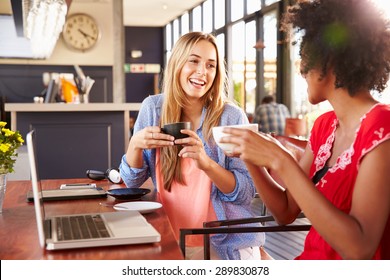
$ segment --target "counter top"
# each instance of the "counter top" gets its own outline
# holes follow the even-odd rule
[[[139,111],[142,103],[95,103],[79,104],[57,103],[6,103],[4,108],[6,112],[56,112],[93,111]]]
[[[52,139],[54,134],[55,136],[63,135],[58,140],[57,147],[62,145],[73,151],[77,147],[79,153],[87,150],[76,145],[75,141],[85,141],[86,138],[90,139],[94,139],[93,144],[88,147],[91,152],[96,158],[93,160],[91,156],[85,156],[83,165],[78,166],[74,165],[68,172],[85,170],[87,165],[92,167],[97,160],[103,169],[112,166],[116,166],[116,159],[120,158],[126,150],[129,142],[129,124],[130,112],[138,112],[141,107],[141,103],[91,103],[81,104],[59,103],[5,103],[4,110],[10,113],[10,126],[13,131],[17,130],[23,135],[27,134],[31,129],[41,129],[44,127],[42,134],[47,135],[42,139]],[[54,156],[49,154],[58,152],[57,156],[62,157],[68,154],[63,150],[56,149],[46,153],[49,160]],[[73,177],[77,174],[69,174],[67,178]],[[51,170],[46,173],[48,174],[55,171]],[[58,171],[63,170],[57,167]],[[103,147],[106,152],[102,152]]]

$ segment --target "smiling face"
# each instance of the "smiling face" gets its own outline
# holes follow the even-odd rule
[[[217,70],[217,53],[215,48],[213,44],[205,40],[201,40],[193,47],[180,73],[180,84],[185,92],[189,98],[194,98],[198,99],[204,96],[208,91],[211,87],[213,83],[216,76]]]

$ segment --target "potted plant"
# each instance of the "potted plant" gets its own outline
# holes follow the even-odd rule
[[[5,127],[8,123],[0,121],[0,213],[2,213],[2,207],[6,189],[7,173],[11,173],[15,170],[13,169],[17,156],[17,150],[24,142],[23,138],[18,131],[13,131]]]

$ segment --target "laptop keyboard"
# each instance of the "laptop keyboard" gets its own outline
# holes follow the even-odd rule
[[[56,217],[57,231],[57,237],[59,241],[68,240],[86,239],[90,239],[103,238],[110,237],[109,233],[100,215],[85,215],[81,216],[74,216],[60,217]]]

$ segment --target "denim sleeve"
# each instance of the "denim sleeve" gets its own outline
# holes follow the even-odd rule
[[[119,167],[121,176],[123,180],[127,187],[138,187],[142,185],[150,176],[155,184],[155,149],[144,149],[142,155],[143,153],[143,166],[140,168],[133,168],[129,166],[126,160],[126,155],[123,156]],[[158,125],[160,116],[162,97],[161,95],[148,96],[143,102],[136,121],[134,127],[134,134],[148,126],[154,126]]]
[[[119,167],[121,177],[128,188],[129,187],[136,188],[141,186],[147,179],[149,177],[147,172],[148,168],[148,167],[145,162],[142,168],[131,168],[127,163],[126,159],[126,155],[123,155],[120,166]]]
[[[231,202],[235,204],[247,204],[251,201],[255,194],[255,189],[253,181],[244,163],[241,159],[234,157],[227,157],[218,147],[218,164],[228,170],[232,172],[235,178],[236,184],[234,189],[230,194],[225,194],[219,191],[218,194],[222,201],[227,201]],[[221,119],[221,125],[225,125],[244,124],[249,123],[248,119],[244,111],[234,106],[226,106],[225,111]]]
[[[220,191],[218,191],[218,195],[222,201],[227,201],[232,202],[236,204],[246,204],[250,203],[253,198],[255,194],[255,189],[253,181],[243,161],[238,158],[234,158],[228,157],[224,155],[220,155],[219,165],[232,172],[235,178],[236,184],[234,189],[232,192],[227,194]]]

